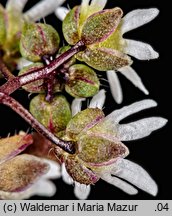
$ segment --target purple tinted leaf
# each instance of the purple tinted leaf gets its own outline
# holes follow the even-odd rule
[[[88,45],[101,42],[103,41],[110,35],[114,32],[118,25],[121,19],[123,13],[121,9],[119,8],[115,8],[113,9],[105,10],[97,12],[90,16],[85,22],[82,29],[81,38],[85,43],[87,45]]]

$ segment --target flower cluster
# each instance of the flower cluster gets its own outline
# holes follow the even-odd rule
[[[158,58],[158,53],[148,44],[138,41],[124,39],[122,35],[153,20],[160,13],[156,8],[135,10],[124,16],[121,8],[104,9],[108,0],[82,0],[81,4],[70,10],[64,7],[58,7],[65,1],[61,0],[43,0],[27,11],[23,13],[22,12],[28,0],[8,0],[5,8],[0,4],[0,75],[8,81],[0,87],[0,103],[10,107],[31,125],[37,131],[29,134],[21,132],[17,135],[0,139],[0,199],[25,199],[34,195],[47,196],[54,196],[56,189],[55,185],[48,179],[55,179],[61,177],[68,184],[73,184],[76,197],[80,199],[86,199],[90,192],[91,186],[101,179],[119,188],[129,194],[136,194],[138,191],[134,186],[154,196],[157,194],[158,188],[155,182],[141,166],[125,158],[129,155],[129,150],[124,141],[136,140],[147,136],[167,123],[166,119],[159,117],[151,117],[124,124],[120,121],[131,115],[157,105],[156,101],[149,99],[140,101],[116,110],[105,116],[103,109],[106,100],[105,89],[101,89],[101,80],[96,71],[106,72],[112,95],[117,103],[122,103],[122,90],[116,72],[120,72],[145,94],[149,94],[140,78],[131,66],[133,62],[131,56],[141,60],[146,60]],[[36,94],[29,102],[29,111],[9,95],[21,87],[29,93]],[[58,27],[36,21],[54,11],[58,18],[62,20],[62,37],[58,32]],[[82,104],[88,97],[92,97],[86,109],[82,109]],[[18,70],[18,76],[14,76],[13,70]],[[70,96],[74,98],[70,106]],[[62,46],[61,41],[65,41]],[[68,95],[64,96],[65,91]]]

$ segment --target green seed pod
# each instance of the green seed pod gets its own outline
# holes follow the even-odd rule
[[[93,96],[98,92],[100,84],[97,76],[93,69],[92,69],[85,65],[81,64],[75,64],[69,68],[69,78],[66,84],[65,85],[65,90],[72,96],[77,98],[84,97],[89,97]]]
[[[30,111],[36,119],[52,132],[53,134],[57,135],[58,133],[59,132],[65,129],[67,124],[71,118],[71,112],[69,104],[66,99],[63,95],[56,95],[53,99],[51,103],[47,102],[45,99],[45,95],[43,94],[39,94],[31,100],[30,105]]]
[[[79,41],[78,27],[79,25],[79,7],[77,6],[73,8],[66,16],[63,22],[62,28],[64,37],[67,42],[71,45],[73,45]]]
[[[23,28],[22,34],[20,42],[20,51],[23,57],[31,61],[35,62],[40,61],[43,56],[46,55],[53,55],[58,50],[60,41],[60,38],[56,30],[51,26],[46,24],[37,23],[34,23],[30,24],[25,24]]]
[[[66,133],[69,138],[73,139],[77,139],[77,135],[78,135],[82,132],[88,131],[87,130],[95,125],[103,118],[104,118],[104,114],[103,111],[97,108],[89,108],[80,112],[73,117],[69,122],[66,129]]]
[[[76,157],[72,156],[68,156],[68,157],[65,162],[66,169],[69,174],[73,179],[75,181],[80,182],[78,183],[88,185],[96,183],[99,179],[99,177],[93,172],[85,166],[83,162]]]
[[[6,32],[5,17],[5,11],[2,5],[0,3],[0,47],[4,44],[6,37]]]
[[[28,84],[24,86],[22,86],[22,88],[29,92],[34,93],[43,93],[45,91],[44,84],[43,86],[44,81],[45,80],[41,79],[39,80],[38,80],[29,84]],[[25,67],[21,70],[20,70],[18,74],[19,76],[25,74],[29,72],[34,71],[43,67],[44,66],[43,63],[34,63],[30,65]]]

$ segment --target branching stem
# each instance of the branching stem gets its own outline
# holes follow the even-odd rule
[[[53,73],[55,69],[56,69],[64,63],[74,55],[80,51],[81,51],[86,48],[84,42],[80,41],[77,43],[70,49],[55,59],[48,65],[42,68],[26,74],[24,74],[8,81],[2,86],[0,88],[0,92],[2,92],[8,95],[9,95],[15,91],[22,86],[37,80],[47,78]]]
[[[60,139],[53,134],[46,128],[41,124],[32,116],[30,112],[25,109],[21,104],[11,97],[3,93],[0,93],[0,103],[1,103],[9,107],[17,113],[24,119],[38,132],[54,143],[61,148],[67,152],[73,154],[75,151],[75,143],[70,141],[65,141]]]

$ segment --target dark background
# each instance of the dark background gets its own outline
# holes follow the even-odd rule
[[[169,32],[170,26],[170,14],[167,10],[169,6],[165,4],[165,1],[149,0],[118,0],[112,1],[109,0],[106,8],[118,6],[122,8],[125,14],[132,10],[136,9],[156,7],[160,9],[160,15],[154,20],[148,24],[132,31],[126,34],[125,37],[146,42],[152,45],[156,51],[160,52],[160,57],[158,60],[144,61],[140,61],[133,58],[134,62],[132,66],[138,73],[150,93],[147,97],[136,88],[125,78],[119,74],[119,78],[122,86],[124,97],[123,103],[121,105],[117,105],[113,100],[109,92],[109,87],[104,87],[107,91],[107,97],[104,111],[108,114],[115,109],[128,105],[136,101],[151,98],[158,102],[158,107],[143,112],[135,115],[127,119],[128,121],[150,116],[161,116],[167,118],[169,121],[165,127],[145,138],[140,140],[124,143],[130,148],[130,154],[127,158],[141,165],[144,169],[148,171],[157,183],[159,188],[158,196],[154,197],[140,190],[139,191],[138,195],[132,196],[126,194],[122,191],[100,180],[95,186],[92,186],[91,192],[88,198],[97,200],[104,199],[168,199],[172,199],[172,194],[171,159],[171,132],[171,88],[170,77],[171,69],[170,38]],[[26,130],[30,127],[25,121],[7,107],[0,105],[0,133],[1,137],[5,137],[9,133],[13,135],[16,131],[22,130]],[[73,193],[73,187],[66,184],[60,180],[55,181],[57,185],[57,194],[50,199],[76,199]],[[28,95],[24,91],[18,91],[12,95],[25,106],[27,109],[29,104]],[[53,14],[45,18],[46,22],[57,28],[59,33],[61,32],[61,22]],[[68,4],[71,8],[79,2],[81,1],[71,0],[64,5]],[[36,1],[29,0],[25,9],[25,10],[32,6]],[[48,199],[44,197],[36,197],[36,196],[31,199]],[[3,5],[7,1],[0,1]],[[106,82],[102,84],[108,85]],[[69,101],[73,100],[69,97]]]

